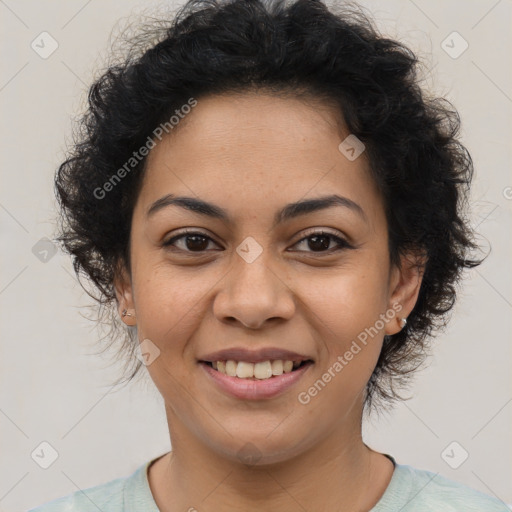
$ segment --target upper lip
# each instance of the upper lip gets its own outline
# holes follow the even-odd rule
[[[253,350],[241,347],[234,347],[236,348],[225,349],[207,354],[199,358],[200,361],[213,362],[231,360],[249,362],[255,363],[270,360],[280,360],[303,361],[312,360],[312,358],[308,356],[279,348],[270,347]]]

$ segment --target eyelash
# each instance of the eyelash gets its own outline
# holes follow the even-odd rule
[[[353,249],[354,247],[349,244],[346,240],[331,233],[321,230],[311,232],[294,244],[294,246],[314,236],[327,236],[337,243],[338,247],[334,249],[329,249],[325,251],[301,251],[319,255],[326,254],[330,254],[346,249]],[[176,241],[189,236],[199,236],[207,239],[215,243],[216,243],[213,239],[204,233],[199,231],[187,230],[162,243],[162,247],[172,247]],[[208,251],[194,251],[179,249],[176,250],[191,254],[200,254]]]

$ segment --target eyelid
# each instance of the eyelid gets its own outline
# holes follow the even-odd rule
[[[329,236],[336,241],[338,247],[324,251],[317,252],[318,255],[325,254],[329,254],[346,249],[351,249],[355,248],[340,231],[332,232],[324,228],[310,228],[303,232],[300,236],[292,245],[292,247],[312,236],[321,236],[325,235]],[[219,245],[213,237],[198,228],[185,228],[182,230],[175,234],[170,238],[162,242],[162,247],[172,246],[172,243],[179,239],[188,235],[199,235],[205,237],[215,244]],[[201,254],[208,251],[180,251],[191,254]],[[295,251],[298,252],[303,252],[315,254],[315,251]]]
[[[325,229],[317,228],[313,228],[302,235],[291,247],[295,246],[314,236],[328,236],[336,243],[336,247],[323,251],[304,251],[298,250],[293,252],[302,253],[308,255],[316,255],[319,257],[327,257],[331,255],[339,253],[346,250],[355,249],[356,247],[348,241],[344,235],[337,231],[334,233]]]
[[[303,232],[300,237],[294,245],[304,239],[314,235],[320,236],[323,235],[328,235],[334,238],[337,238],[343,241],[346,245],[350,245],[345,235],[341,232],[336,230],[330,231],[326,228],[310,228]]]
[[[174,241],[183,237],[187,235],[199,235],[209,239],[215,243],[218,244],[214,238],[209,234],[203,231],[198,228],[184,228],[184,229],[174,234],[168,239],[163,239],[161,246],[168,246]]]

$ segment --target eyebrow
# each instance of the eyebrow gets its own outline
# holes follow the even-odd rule
[[[351,210],[367,222],[366,214],[359,204],[348,198],[334,194],[317,198],[303,200],[293,203],[288,204],[276,213],[274,217],[273,228],[280,224],[295,218],[311,213],[333,207],[343,207]],[[228,224],[232,225],[233,221],[229,213],[224,209],[216,205],[197,198],[181,196],[176,196],[169,194],[154,202],[149,208],[147,212],[147,218],[153,215],[157,212],[169,206],[176,206],[211,218],[220,220]]]

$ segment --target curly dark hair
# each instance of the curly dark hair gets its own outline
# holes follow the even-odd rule
[[[465,214],[474,165],[466,148],[457,140],[461,119],[451,103],[442,98],[428,98],[421,88],[416,55],[405,45],[381,35],[360,5],[352,3],[329,8],[319,0],[227,0],[191,0],[178,10],[172,21],[154,20],[143,34],[129,40],[131,45],[119,64],[111,64],[89,89],[88,107],[79,124],[71,154],[59,167],[56,177],[56,191],[61,206],[60,241],[73,258],[75,273],[88,279],[87,292],[99,302],[99,311],[109,311],[114,317],[116,301],[113,279],[123,265],[130,269],[129,244],[132,211],[140,188],[146,161],[144,157],[109,190],[107,201],[97,193],[112,177],[171,115],[192,97],[198,99],[208,95],[257,91],[321,100],[335,106],[349,131],[364,142],[371,172],[383,198],[388,225],[390,262],[400,265],[400,256],[414,250],[427,257],[419,297],[405,328],[395,335],[385,336],[382,351],[366,389],[365,407],[377,402],[384,406],[403,398],[397,392],[427,357],[429,336],[444,325],[456,299],[456,286],[464,269],[479,265],[483,260],[466,258],[469,250],[478,248]],[[124,328],[122,349],[134,353],[133,337]],[[142,364],[137,360],[129,372],[128,381],[136,375]]]

